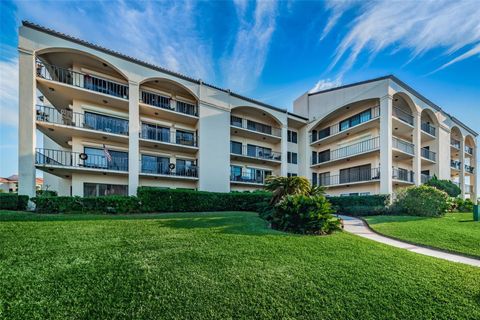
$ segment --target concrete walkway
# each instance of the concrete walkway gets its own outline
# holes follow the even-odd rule
[[[473,266],[480,267],[480,260],[463,256],[432,249],[396,240],[377,234],[370,229],[365,222],[360,219],[347,216],[340,215],[338,216],[344,220],[344,230],[350,233],[372,240],[395,247],[405,249],[412,252],[442,259],[454,262],[461,263]]]

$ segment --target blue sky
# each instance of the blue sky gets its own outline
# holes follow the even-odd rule
[[[17,45],[17,30],[21,20],[25,19],[197,78],[280,107],[291,109],[294,98],[313,88],[322,89],[390,74],[394,74],[478,132],[480,132],[480,4],[475,1],[324,1],[281,1],[232,1],[140,2],[118,1],[101,2],[87,1],[1,1],[0,68],[0,177],[17,172]]]

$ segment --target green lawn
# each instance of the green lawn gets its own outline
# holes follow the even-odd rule
[[[322,237],[290,235],[266,229],[264,223],[253,213],[193,213],[133,216],[43,215],[0,212],[0,319],[149,319],[168,318],[212,319],[247,318],[360,319],[480,319],[480,269],[423,256],[377,243],[345,233]]]
[[[366,218],[370,226],[375,230],[383,234],[413,242],[439,248],[466,254],[480,258],[480,222],[473,222],[473,213],[452,213],[440,218],[413,217],[411,216],[374,216]]]

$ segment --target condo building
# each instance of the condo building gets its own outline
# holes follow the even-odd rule
[[[111,194],[135,195],[139,186],[150,186],[222,192],[262,189],[266,177],[274,175],[307,177],[314,184],[326,186],[328,195],[393,194],[401,187],[422,184],[434,175],[442,179],[449,179],[458,184],[464,197],[476,199],[477,187],[476,175],[477,133],[449,114],[394,76],[388,76],[323,91],[304,94],[294,101],[293,112],[267,104],[183,75],[29,22],[23,22],[19,34],[19,193],[34,196],[36,169],[44,172],[44,186],[63,195],[96,196]],[[38,131],[43,134],[43,146],[36,145]]]

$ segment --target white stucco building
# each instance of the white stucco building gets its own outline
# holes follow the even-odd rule
[[[302,95],[294,102],[294,113],[237,94],[194,79],[25,21],[19,31],[19,102],[20,106],[19,145],[19,193],[33,196],[35,191],[35,173],[37,169],[44,171],[45,184],[62,195],[135,194],[138,186],[152,186],[226,192],[233,190],[251,190],[261,188],[267,175],[300,175],[308,177],[313,183],[326,185],[330,195],[392,193],[399,187],[420,184],[434,174],[443,179],[451,179],[461,187],[464,196],[473,198],[476,193],[475,164],[477,150],[476,133],[395,77],[388,76],[320,92]],[[37,131],[44,133],[44,147],[39,149],[35,144]]]

